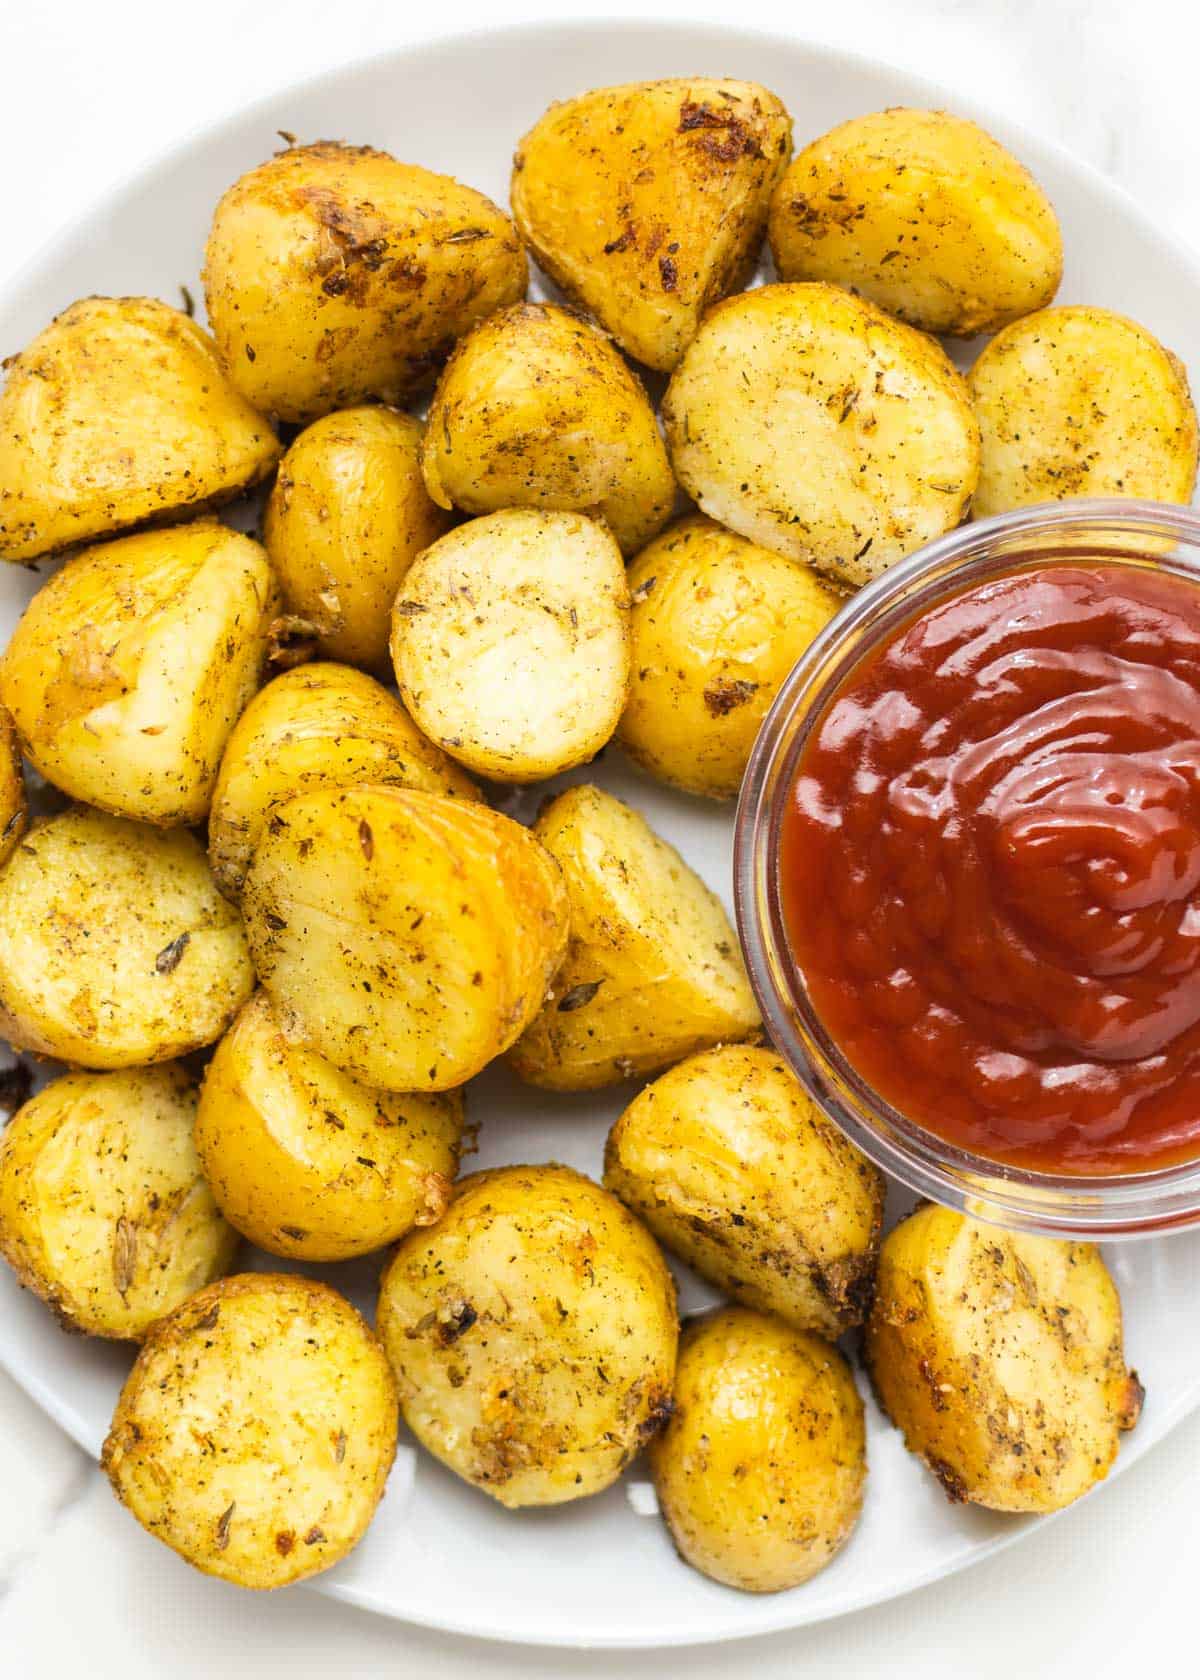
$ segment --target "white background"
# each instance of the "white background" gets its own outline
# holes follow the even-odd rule
[[[503,1649],[401,1628],[296,1591],[266,1598],[241,1595],[192,1573],[119,1512],[94,1468],[0,1375],[0,1677],[37,1680],[71,1671],[98,1680],[302,1675],[324,1671],[355,1680],[384,1676],[672,1676],[828,1674],[835,1663],[848,1680],[922,1672],[923,1679],[1011,1676],[1194,1673],[1200,1529],[1200,1417],[1191,1420],[1111,1488],[993,1562],[888,1606],[800,1634],[658,1657]],[[1200,23],[1193,0],[843,0],[836,2],[741,0],[734,9],[666,1],[484,5],[445,0],[418,9],[398,0],[156,0],[0,0],[0,281],[92,200],[171,142],[272,88],[410,38],[543,15],[656,14],[756,24],[850,48],[921,72],[1066,144],[1136,194],[1167,227],[1200,248],[1200,161],[1195,92]],[[1181,1335],[1200,1332],[1200,1303]]]

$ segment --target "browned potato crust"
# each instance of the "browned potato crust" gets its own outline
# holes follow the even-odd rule
[[[0,867],[6,862],[25,831],[27,819],[27,798],[18,739],[11,714],[0,704]]]

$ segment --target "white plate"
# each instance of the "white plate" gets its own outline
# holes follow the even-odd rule
[[[198,270],[209,214],[223,188],[277,147],[276,130],[371,143],[464,180],[504,202],[513,145],[550,101],[595,85],[674,74],[707,73],[761,80],[780,94],[794,114],[800,143],[852,114],[895,104],[946,106],[979,117],[1033,168],[1060,210],[1068,255],[1061,300],[1101,303],[1136,315],[1200,371],[1200,272],[1119,193],[1084,166],[939,89],[882,66],[784,39],[681,25],[613,23],[542,27],[468,36],[348,68],[268,100],[187,144],[118,193],[34,262],[0,298],[0,355],[17,349],[73,298],[90,293],[150,293],[178,303],[183,282],[199,297]],[[315,1584],[317,1590],[398,1618],[493,1638],[562,1645],[652,1646],[723,1639],[814,1622],[888,1598],[950,1573],[1029,1532],[1029,1522],[952,1507],[871,1405],[869,1419],[870,1485],[862,1524],[842,1556],[812,1583],[786,1594],[752,1598],[712,1584],[677,1561],[636,1467],[625,1482],[598,1498],[549,1512],[507,1513],[404,1445],[385,1500],[366,1540],[351,1558]],[[1195,1302],[1200,1291],[1199,1234],[1126,1246],[1109,1255],[1126,1303],[1129,1351],[1149,1389],[1142,1423],[1123,1448],[1117,1470],[1127,1467],[1200,1400],[1200,1349],[1194,1344]],[[129,1355],[123,1350],[62,1335],[49,1314],[5,1273],[0,1279],[0,1362],[91,1453],[98,1450]],[[623,1100],[605,1095],[552,1100],[491,1073],[472,1091],[472,1116],[482,1122],[479,1162],[560,1158],[598,1175],[603,1137]],[[663,791],[637,776],[612,752],[591,775],[638,807],[729,900],[731,812]],[[0,639],[38,580],[25,570],[1,569]],[[326,1270],[369,1308],[375,1265]],[[712,1298],[703,1285],[684,1277],[682,1305],[692,1311]]]

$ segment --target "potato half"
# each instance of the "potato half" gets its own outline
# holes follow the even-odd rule
[[[224,194],[216,209],[206,249],[205,288],[209,318],[222,360],[236,386],[256,407],[290,421],[305,421],[373,396],[396,402],[430,383],[455,341],[490,312],[525,296],[527,263],[513,224],[489,199],[450,178],[400,161],[375,148],[320,142],[289,148],[243,176]]]
[[[277,462],[281,448],[270,426],[225,379],[211,339],[183,313],[151,298],[95,298],[74,303],[9,364],[8,382],[0,396],[0,560],[24,561],[152,519],[159,520],[231,498],[263,478]]]
[[[265,551],[259,544],[211,519],[130,536],[78,553],[46,582],[30,602],[0,661],[0,699],[10,710],[26,754],[43,776],[74,797],[115,814],[165,826],[199,824],[208,811],[221,757],[235,721],[259,683],[278,600]]]
[[[6,862],[25,831],[28,811],[26,791],[19,744],[11,714],[0,704],[0,867]]]
[[[268,1252],[314,1261],[334,1261],[372,1252],[397,1239],[414,1226],[431,1225],[446,1208],[457,1167],[463,1120],[461,1094],[392,1094],[362,1086],[313,1053],[291,1043],[281,1031],[267,994],[260,992],[247,1004],[218,1046],[205,1074],[196,1122],[196,1148],[218,1203],[233,1226]]]
[[[809,567],[785,558],[720,527],[701,515],[678,522],[645,548],[630,569],[632,659],[630,693],[616,734],[630,757],[656,777],[692,793],[725,800],[737,795],[761,721],[795,661],[842,604],[841,597]]]
[[[446,529],[450,520],[427,494],[418,458],[423,426],[414,417],[383,406],[361,406],[325,416],[309,425],[288,448],[266,505],[263,536],[289,611],[313,627],[320,654],[378,673],[389,673],[388,639],[391,608],[401,582],[415,556]]]
[[[849,1366],[837,1350],[819,1338],[752,1311],[733,1306],[688,1324],[681,1339],[675,1383],[675,1413],[649,1452],[660,1508],[682,1559],[712,1579],[749,1592],[774,1592],[797,1586],[821,1571],[849,1539],[860,1515],[867,1469],[863,1409]]]
[[[346,666],[321,662],[294,667],[267,684],[248,705],[230,736],[220,767],[209,819],[209,857],[217,883],[228,897],[237,899],[263,827],[281,802],[319,787],[343,787],[361,783],[408,786],[450,797],[477,799],[479,794],[464,772],[421,733],[395,697],[368,675]]]
[[[396,1374],[404,1420],[422,1444],[454,1472],[508,1507],[555,1504],[596,1493],[610,1484],[668,1416],[678,1330],[674,1282],[651,1237],[608,1192],[568,1167],[506,1167],[473,1175],[462,1182],[448,1211],[432,1230],[412,1233],[402,1242],[381,1283],[378,1329]]]
[[[723,1291],[750,1306],[776,1313],[790,1325],[835,1338],[866,1317],[882,1225],[885,1185],[881,1174],[812,1103],[777,1054],[768,1048],[727,1045],[693,1057],[666,1072],[636,1097],[613,1126],[606,1148],[604,1182],[670,1248]]]
[[[1051,302],[1061,279],[1063,260],[1061,232],[1052,205],[1030,173],[1005,147],[974,123],[943,111],[895,108],[849,119],[800,151],[773,192],[768,232],[778,274],[783,281],[828,281],[859,293],[894,315],[927,332],[967,337],[992,331]]]
[[[629,684],[629,593],[621,553],[606,527],[579,514],[513,508],[472,521],[449,532],[414,562],[394,607],[391,647],[401,699],[423,732],[471,770],[495,780],[520,783],[541,780],[590,760],[612,736],[624,706]]]
[[[928,1204],[891,1231],[881,1248],[876,1295],[863,1347],[878,1399],[912,1451],[924,1460],[953,1501],[968,1500],[1000,1511],[1045,1513],[1068,1505],[1106,1475],[1117,1454],[1120,1433],[1136,1423],[1143,1391],[1124,1361],[1120,1298],[1098,1250],[1092,1245],[1005,1232]]]
[[[533,832],[562,868],[570,907],[570,939],[565,958],[540,1012],[514,1047],[509,1061],[522,1078],[541,1087],[568,1090],[597,1088],[639,1074],[654,1073],[688,1055],[722,1041],[746,1038],[759,1027],[759,1017],[740,958],[737,940],[720,901],[639,814],[600,788],[584,785],[561,794],[541,813]]]
[[[672,380],[662,407],[673,464],[679,481],[706,514],[742,536],[795,560],[808,561],[843,587],[857,587],[961,521],[970,503],[979,470],[979,431],[962,377],[934,341],[834,285],[772,284],[724,301],[705,320]]]
[[[646,392],[608,337],[571,311],[543,303],[523,303],[492,315],[463,340],[444,370],[435,393],[422,446],[422,465],[430,496],[444,508],[456,507],[475,515],[521,506],[592,513],[604,519],[624,552],[632,554],[665,524],[675,503],[676,488],[664,444]]]
[[[599,89],[553,105],[518,145],[510,190],[514,217],[539,264],[568,297],[594,315],[625,351],[649,366],[666,372],[677,364],[707,308],[748,281],[758,257],[772,191],[791,155],[791,119],[777,97],[755,83],[692,76]]]
[[[393,1091],[446,1091],[461,1085],[513,1042],[539,1008],[565,948],[567,904],[560,869],[527,829],[481,805],[394,787],[319,789],[280,806],[257,848],[242,896],[248,936],[258,974],[277,1007],[283,1032],[367,1084]]]
[[[168,1060],[214,1042],[253,990],[253,972],[239,917],[218,892],[199,843],[186,831],[165,832],[85,809],[71,809],[32,826],[0,876],[0,1033],[15,1046],[95,1069],[122,1068]]]
[[[349,1303],[325,1284],[293,1275],[244,1274],[211,1285],[153,1327],[122,1390],[101,1459],[115,1492],[145,1529],[203,1572],[246,1588],[275,1588],[320,1573],[351,1551],[365,1531],[378,1504],[395,1454],[398,1420],[395,1387],[386,1358],[370,1328]]]
[[[1083,306],[1049,309],[1014,323],[986,346],[968,375],[982,434],[982,465],[973,513],[985,517],[1024,505],[1072,497],[1137,497],[1185,504],[1190,501],[1197,475],[1198,427],[1184,366],[1138,323],[1106,310]]]

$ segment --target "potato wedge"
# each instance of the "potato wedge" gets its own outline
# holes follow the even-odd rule
[[[422,465],[429,494],[438,505],[479,515],[515,506],[590,513],[605,520],[624,553],[633,553],[665,525],[675,503],[676,487],[657,422],[644,388],[606,335],[569,310],[542,303],[523,303],[490,316],[459,344],[436,388],[421,449]]]
[[[177,1064],[104,1073],[71,1073],[56,1080],[27,1101],[0,1135],[0,1251],[24,1284],[48,1304],[67,1328],[117,1340],[140,1340],[155,1321],[229,1269],[238,1237],[222,1217],[203,1177],[192,1136],[198,1098],[192,1078]]]
[[[401,698],[423,733],[471,770],[495,780],[520,783],[541,780],[590,760],[611,737],[624,707],[629,683],[629,594],[620,550],[605,527],[579,514],[513,508],[472,521],[445,535],[414,562],[394,607],[391,649]]]
[[[455,341],[489,313],[524,296],[528,265],[512,222],[488,198],[448,177],[402,162],[379,150],[324,141],[290,148],[235,181],[217,205],[206,249],[205,286],[208,314],[221,358],[235,385],[257,408],[298,423],[372,397],[398,402],[430,383]]]
[[[203,1572],[247,1588],[270,1589],[318,1574],[348,1554],[365,1532],[382,1495],[395,1452],[398,1423],[395,1387],[387,1361],[370,1327],[348,1302],[327,1285],[297,1276],[254,1273],[227,1278],[203,1290],[152,1329],[121,1393],[101,1459],[115,1494],[145,1529]]]
[[[511,1051],[510,1063],[523,1080],[548,1089],[592,1089],[660,1070],[690,1054],[723,1041],[746,1038],[759,1027],[759,1017],[739,955],[737,940],[720,901],[635,811],[599,788],[585,785],[569,789],[548,804],[533,832],[562,867],[570,908],[570,938],[567,953],[542,1008]]]
[[[762,548],[698,515],[677,522],[643,550],[630,569],[632,659],[630,692],[616,735],[631,758],[655,777],[689,792],[721,800],[736,797],[761,722],[795,661],[842,604],[841,597],[810,568]]]
[[[682,1559],[712,1579],[749,1592],[775,1592],[799,1585],[822,1570],[850,1538],[860,1515],[866,1475],[866,1448],[862,1405],[847,1361],[826,1341],[744,1308],[731,1307],[688,1324],[681,1339],[676,1378],[674,1415],[650,1449],[650,1462],[660,1507]]]
[[[85,809],[71,809],[33,825],[0,875],[0,1033],[15,1046],[95,1069],[123,1068],[169,1060],[214,1042],[252,992],[253,974],[240,919],[218,892],[199,844],[187,831],[165,832]]]
[[[592,1495],[611,1484],[668,1415],[678,1329],[674,1282],[652,1239],[615,1198],[571,1168],[549,1165],[495,1169],[463,1179],[447,1212],[432,1230],[410,1233],[381,1279],[378,1331],[395,1371],[403,1416],[418,1440],[455,1473],[509,1508],[555,1504]]]
[[[19,841],[26,828],[28,807],[19,743],[11,714],[0,704],[0,867],[5,863]]]
[[[0,660],[0,699],[10,710],[26,755],[43,776],[77,799],[120,816],[164,826],[197,825],[207,815],[224,747],[239,714],[258,686],[279,601],[264,549],[258,543],[210,519],[184,526],[141,533],[79,552],[45,583],[31,601]]]
[[[1197,420],[1183,365],[1134,320],[1095,307],[1060,307],[1029,316],[1006,329],[987,345],[972,369],[968,379],[982,434],[982,464],[973,512],[980,518],[1025,505],[1073,497],[1136,497],[1187,504],[1196,483],[1198,444]]]
[[[757,261],[772,192],[791,154],[791,119],[776,96],[754,83],[693,77],[637,83],[592,91],[552,106],[518,145],[510,190],[514,216],[538,263],[567,297],[593,315],[625,351],[648,366],[665,372],[675,367],[710,305],[746,283]]]
[[[150,298],[87,298],[66,309],[9,365],[8,381],[0,395],[0,560],[27,561],[70,545],[105,537],[146,521],[177,517],[236,496],[268,475],[281,450],[272,429],[223,376],[211,338],[183,313]]]
[[[219,887],[230,899],[238,898],[261,831],[281,802],[319,787],[345,787],[360,783],[405,786],[457,798],[478,799],[478,791],[458,765],[422,735],[398,701],[370,676],[346,666],[318,661],[286,671],[266,685],[247,706],[230,737],[221,763],[209,819],[209,859]]]
[[[1120,1298],[1099,1252],[1093,1245],[1004,1232],[934,1205],[925,1205],[893,1230],[882,1245],[874,1303],[863,1348],[878,1398],[911,1451],[923,1459],[953,1501],[968,1500],[1000,1511],[1045,1513],[1071,1503],[1107,1474],[1117,1454],[1120,1433],[1136,1424],[1142,1388],[1124,1362]]]
[[[775,189],[770,211],[769,236],[777,271],[783,281],[828,281],[865,296],[891,314],[927,332],[964,337],[991,332],[1051,302],[1062,278],[1063,238],[1052,205],[1025,166],[978,125],[944,111],[894,108],[845,121],[800,151]]]
[[[604,1183],[672,1250],[727,1294],[752,1307],[774,1313],[796,1329],[813,1330],[834,1339],[863,1320],[869,1304],[882,1224],[885,1185],[881,1174],[812,1103],[778,1055],[766,1047],[726,1045],[690,1058],[660,1076],[634,1099],[612,1127],[606,1147]]]
[[[266,505],[263,538],[290,612],[313,626],[320,655],[380,674],[390,673],[388,642],[391,608],[403,578],[416,555],[445,531],[451,521],[426,491],[418,458],[423,426],[412,416],[383,406],[361,406],[325,416],[309,425],[289,447]]]
[[[970,503],[979,470],[979,431],[963,380],[936,342],[835,286],[815,283],[769,285],[727,300],[709,314],[672,379],[662,408],[676,477],[705,513],[742,536],[789,558],[808,562],[843,587],[857,587],[961,521]]]
[[[460,1086],[511,1044],[537,1011],[565,949],[567,902],[559,867],[527,829],[484,806],[393,786],[317,790],[280,805],[258,846],[244,887],[243,905],[254,965],[277,1009],[283,1033],[365,1083],[391,1091],[446,1091]]]

